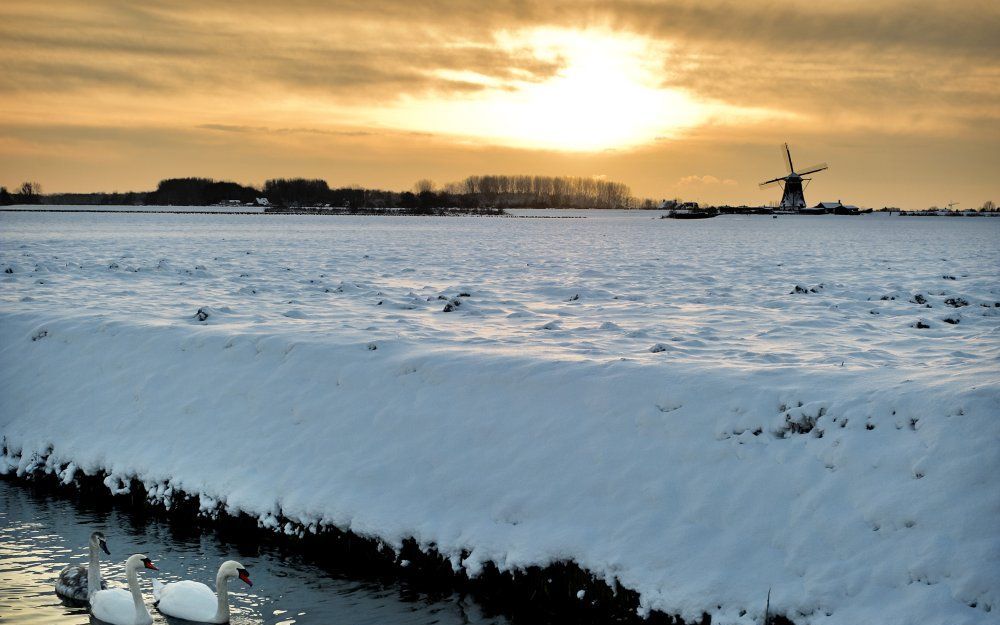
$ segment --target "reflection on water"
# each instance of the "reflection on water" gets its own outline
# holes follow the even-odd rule
[[[188,578],[213,585],[218,566],[226,559],[239,559],[249,570],[255,586],[249,588],[237,581],[229,583],[233,624],[372,624],[433,625],[507,623],[503,618],[489,617],[471,599],[457,595],[429,597],[401,583],[352,579],[332,563],[313,563],[299,554],[285,553],[271,546],[225,543],[216,533],[181,533],[161,521],[145,519],[110,509],[99,509],[43,494],[21,485],[0,479],[0,622],[5,625],[48,624],[86,624],[91,622],[86,609],[64,605],[54,593],[53,585],[58,572],[69,563],[86,563],[89,534],[96,529],[105,533],[112,556],[102,555],[102,571],[110,587],[126,587],[122,563],[131,553],[146,553],[161,570],[140,572],[140,587],[151,605],[151,574],[165,582]],[[150,609],[156,623],[169,622],[154,609]]]

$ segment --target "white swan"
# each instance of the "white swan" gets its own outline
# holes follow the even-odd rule
[[[89,565],[69,565],[60,572],[55,585],[55,591],[59,596],[76,601],[85,602],[89,600],[90,595],[98,590],[106,588],[106,583],[102,578],[100,572],[98,547],[110,555],[104,535],[100,532],[93,532],[90,537],[89,546]]]
[[[239,562],[230,560],[223,563],[219,568],[216,579],[217,592],[213,592],[207,585],[189,580],[174,582],[165,585],[153,579],[153,590],[155,605],[162,614],[190,621],[215,624],[228,623],[230,619],[227,582],[230,578],[238,578],[252,587],[248,572]]]
[[[153,621],[149,612],[145,605],[138,585],[137,570],[143,567],[154,570],[158,570],[146,555],[136,554],[126,560],[125,567],[128,584],[128,590],[118,588],[106,590],[101,590],[93,594],[90,601],[92,615],[101,621],[114,625],[151,625]]]

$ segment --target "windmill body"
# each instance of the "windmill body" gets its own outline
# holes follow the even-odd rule
[[[806,203],[804,198],[803,181],[801,176],[794,173],[784,178],[782,199],[779,206],[783,209],[793,209],[798,210],[806,207]]]
[[[784,190],[779,207],[784,210],[801,210],[807,207],[804,197],[804,188],[811,179],[803,177],[829,168],[825,163],[805,168],[801,171],[797,172],[794,167],[787,142],[783,147],[783,155],[788,171],[787,175],[769,180],[761,183],[759,187],[764,188],[776,184],[780,184]]]

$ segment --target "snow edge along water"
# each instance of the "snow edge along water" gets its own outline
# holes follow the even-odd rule
[[[266,527],[243,512],[233,515],[221,506],[207,513],[198,496],[176,491],[170,506],[150,493],[142,482],[133,478],[126,484],[104,472],[89,476],[77,471],[70,482],[65,482],[65,472],[52,470],[36,455],[37,465],[21,473],[0,471],[0,478],[51,496],[82,500],[90,504],[101,500],[122,510],[161,517],[173,526],[204,531],[213,530],[229,542],[257,544],[262,541],[302,554],[352,577],[375,577],[407,582],[408,588],[430,596],[455,592],[470,595],[489,613],[541,624],[573,623],[577,625],[630,625],[708,625],[712,618],[706,613],[695,622],[658,611],[642,612],[637,593],[618,584],[610,588],[604,580],[570,561],[501,572],[492,561],[484,564],[481,574],[471,579],[462,568],[454,569],[451,560],[433,548],[421,548],[412,537],[404,540],[398,551],[377,538],[363,536],[331,526],[308,528],[278,514],[279,528]],[[772,613],[767,625],[796,625],[784,616]],[[108,480],[117,488],[108,487]]]

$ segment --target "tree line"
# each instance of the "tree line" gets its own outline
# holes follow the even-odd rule
[[[131,205],[206,206],[225,204],[263,204],[286,207],[339,207],[359,209],[400,208],[414,210],[445,208],[473,209],[496,208],[630,208],[638,206],[626,184],[593,178],[534,176],[487,175],[474,176],[438,187],[434,182],[426,179],[418,181],[411,190],[402,192],[356,187],[331,188],[323,179],[287,178],[269,179],[260,187],[199,177],[161,179],[154,191],[115,193],[59,193],[43,195],[39,183],[24,183],[16,193],[10,193],[0,187],[0,203],[6,204]]]
[[[489,205],[505,208],[631,208],[635,201],[628,186],[623,183],[596,178],[516,175],[485,175],[468,177],[462,181],[445,185],[443,193],[472,196]]]
[[[682,204],[680,198],[664,201],[634,198],[626,184],[597,178],[514,175],[481,175],[439,186],[428,178],[417,181],[411,190],[402,192],[356,187],[331,188],[323,179],[287,178],[269,179],[260,187],[199,177],[161,179],[154,191],[100,193],[43,193],[41,184],[33,181],[24,182],[12,192],[0,185],[0,205],[24,204],[77,205],[130,205],[207,206],[235,203],[242,205],[265,205],[291,208],[308,207],[323,207],[373,210],[399,208],[415,212],[426,212],[438,209],[470,209],[541,208],[619,209],[624,208],[646,209],[669,208]],[[988,200],[979,208],[979,212],[997,212],[997,204]],[[900,209],[885,207],[883,211],[896,211]]]

